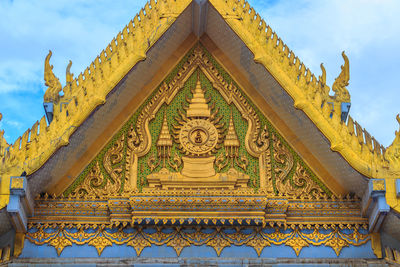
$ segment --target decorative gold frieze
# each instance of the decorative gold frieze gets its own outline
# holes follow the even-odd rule
[[[47,196],[36,199],[35,214],[29,219],[29,223],[39,223],[44,224],[59,223],[75,225],[82,224],[93,224],[104,225],[124,223],[148,223],[152,220],[165,224],[207,223],[218,224],[248,224],[253,223],[284,226],[297,225],[307,227],[314,225],[367,225],[367,218],[360,217],[360,200],[347,197],[338,199],[323,199],[317,200],[309,195],[302,196],[298,199],[288,199],[284,196],[279,197],[259,189],[257,193],[251,188],[222,189],[218,186],[214,189],[204,188],[183,189],[179,188],[165,190],[147,190],[141,193],[137,191],[134,196],[124,197],[119,196],[94,198],[90,197],[70,197],[63,199],[54,199]]]
[[[60,256],[65,247],[70,246],[87,244],[96,248],[99,257],[106,246],[126,245],[134,248],[138,257],[145,247],[166,245],[173,248],[178,257],[185,247],[207,245],[215,249],[217,255],[220,256],[224,248],[232,246],[232,245],[253,247],[259,257],[264,248],[274,245],[285,245],[291,247],[298,257],[303,248],[309,246],[324,246],[332,248],[338,257],[343,247],[354,246],[360,246],[366,243],[370,240],[370,235],[361,233],[357,227],[351,227],[350,230],[342,231],[339,227],[329,228],[322,230],[313,227],[311,231],[302,231],[298,226],[284,231],[278,228],[263,228],[254,226],[230,228],[229,231],[220,227],[199,226],[173,227],[138,227],[127,229],[121,227],[116,232],[110,228],[94,227],[94,231],[82,226],[78,227],[78,231],[62,227],[51,228],[41,226],[37,228],[33,228],[26,235],[26,239],[38,246],[47,244],[53,246],[57,251]]]

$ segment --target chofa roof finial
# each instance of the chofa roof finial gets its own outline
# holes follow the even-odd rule
[[[347,56],[346,56],[344,51],[342,52],[342,56],[343,58],[345,63],[341,67],[341,72],[337,78],[335,80],[332,86],[332,89],[335,93],[336,100],[340,101],[341,102],[350,102],[350,95],[346,87],[347,86],[349,85],[350,74],[349,73],[349,61]]]
[[[46,56],[44,68],[44,75],[45,85],[49,87],[48,88],[45,93],[44,96],[44,102],[57,102],[59,98],[59,93],[62,89],[61,83],[60,82],[58,78],[54,75],[53,71],[53,67],[50,63],[50,59],[52,55],[52,53],[50,49],[49,52],[47,56]]]

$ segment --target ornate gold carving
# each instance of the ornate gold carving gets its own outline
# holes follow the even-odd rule
[[[190,154],[198,156],[206,155],[210,155],[215,148],[218,142],[219,136],[217,128],[210,122],[206,120],[198,119],[194,119],[189,121],[183,125],[179,132],[179,142],[187,155]]]
[[[287,196],[296,198],[301,196],[310,195],[316,198],[318,198],[323,195],[325,195],[325,193],[312,179],[310,175],[304,168],[304,167],[297,162],[295,172],[291,181],[288,175],[292,169],[294,164],[294,159],[292,154],[288,150],[282,143],[280,139],[279,140],[274,133],[273,137],[274,159],[278,163],[273,170],[275,174],[275,185],[278,192],[283,194]]]
[[[99,162],[96,162],[96,163],[92,168],[82,184],[73,192],[70,194],[73,196],[82,196],[86,195],[91,196],[96,196],[108,194],[104,191],[106,190],[97,189],[103,184],[104,180],[104,176],[101,172]]]
[[[189,101],[189,106],[186,111],[186,114],[179,112],[180,116],[174,119],[178,122],[174,126],[174,134],[176,142],[179,144],[179,148],[186,156],[182,158],[183,164],[182,174],[189,177],[209,177],[215,175],[214,165],[215,157],[213,156],[222,143],[225,136],[224,131],[224,123],[220,123],[222,116],[218,116],[218,109],[214,109],[209,107],[204,95],[204,90],[202,89],[199,77],[199,72],[197,72],[197,80],[196,85],[193,91],[193,96]]]
[[[109,177],[107,179],[101,170],[98,160],[85,178],[82,184],[73,191],[72,196],[84,196],[84,195],[96,197],[101,197],[118,195],[121,189],[122,173],[122,167],[112,167],[114,166],[122,161],[123,157],[122,152],[124,148],[124,135],[122,135],[109,150],[105,154],[103,160],[103,165]]]
[[[51,228],[51,232],[43,230],[48,227],[42,227],[33,232],[28,232],[25,237],[32,243],[36,245],[48,244],[56,248],[59,256],[66,246],[87,244],[95,247],[100,255],[105,247],[115,244],[121,245],[125,244],[134,248],[138,257],[145,247],[166,245],[174,248],[178,256],[185,247],[192,246],[206,245],[214,248],[219,257],[224,248],[234,245],[239,246],[252,246],[260,257],[264,248],[272,245],[283,245],[290,246],[298,257],[303,247],[310,246],[310,245],[331,247],[339,257],[342,248],[350,245],[355,246],[360,246],[366,243],[370,240],[370,235],[360,233],[357,228],[352,227],[349,233],[342,232],[338,227],[329,228],[323,232],[316,229],[311,233],[304,232],[297,227],[295,227],[289,231],[282,232],[277,228],[271,228],[266,231],[259,227],[237,227],[233,229],[229,233],[219,227],[208,227],[206,228],[189,226],[185,228],[190,231],[185,231],[180,227],[158,227],[149,233],[145,231],[142,227],[133,228],[134,231],[125,232],[122,227],[116,232],[108,228],[94,227],[95,231],[85,231],[82,226],[78,231],[64,228],[56,229]]]
[[[157,142],[157,147],[158,155],[162,160],[162,167],[164,167],[165,169],[166,163],[166,159],[167,161],[170,157],[171,153],[171,149],[173,144],[169,131],[166,117],[166,113],[164,113],[163,123],[161,129]]]
[[[315,199],[308,195],[301,195],[299,199],[288,198],[267,193],[264,189],[260,189],[256,192],[251,188],[244,187],[236,189],[233,185],[225,184],[222,189],[218,181],[213,190],[211,185],[183,190],[172,183],[165,185],[168,191],[163,191],[147,188],[144,193],[136,192],[134,196],[120,196],[94,199],[83,197],[60,199],[52,199],[45,195],[43,199],[36,199],[35,215],[30,218],[30,223],[38,223],[42,224],[55,223],[67,224],[71,227],[75,225],[94,224],[106,225],[114,223],[141,223],[151,218],[163,224],[179,224],[208,222],[214,224],[230,224],[234,223],[239,225],[252,223],[287,226],[298,225],[302,227],[318,226],[322,227],[336,225],[367,225],[367,218],[360,217],[360,201],[352,198],[329,199],[325,194],[323,198]],[[178,180],[177,184],[183,186]]]

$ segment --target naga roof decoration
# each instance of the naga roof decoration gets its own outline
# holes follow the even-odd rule
[[[254,60],[264,66],[294,100],[294,106],[305,113],[331,143],[331,149],[340,153],[352,167],[369,178],[386,178],[388,186],[388,202],[393,207],[399,206],[394,191],[394,178],[400,177],[400,130],[392,143],[386,150],[371,135],[349,116],[346,124],[341,117],[342,105],[351,99],[346,87],[349,80],[349,61],[343,52],[344,63],[340,74],[332,86],[335,96],[329,96],[330,89],[325,82],[325,70],[321,64],[322,75],[317,79],[250,6],[247,2],[235,0],[209,0],[210,4],[215,8],[231,28],[254,54]],[[156,2],[151,0],[100,54],[88,68],[75,79],[69,72],[70,64],[67,69],[67,85],[62,89],[65,95],[59,96],[60,84],[49,62],[51,53],[46,57],[44,78],[48,87],[44,99],[55,104],[66,103],[62,109],[54,109],[54,118],[48,126],[45,117],[28,129],[15,143],[7,147],[6,153],[0,153],[0,162],[1,188],[3,193],[8,189],[10,176],[19,175],[23,172],[31,174],[40,168],[57,149],[68,144],[71,135],[86,119],[96,107],[104,103],[107,95],[135,64],[146,58],[146,53],[172,24],[188,5],[192,1],[186,0],[179,1],[161,0]],[[8,202],[7,194],[2,194],[0,198],[0,207],[4,207]],[[1,134],[0,144],[7,144]]]

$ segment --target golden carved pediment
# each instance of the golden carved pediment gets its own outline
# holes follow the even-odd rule
[[[140,107],[114,138],[65,192],[63,196],[88,197],[134,196],[140,194],[160,195],[164,191],[184,191],[188,193],[199,192],[232,190],[249,194],[265,194],[273,196],[285,196],[289,198],[307,197],[316,198],[329,196],[331,192],[319,181],[309,168],[289,146],[230,76],[199,43],[193,48],[164,81]]]

